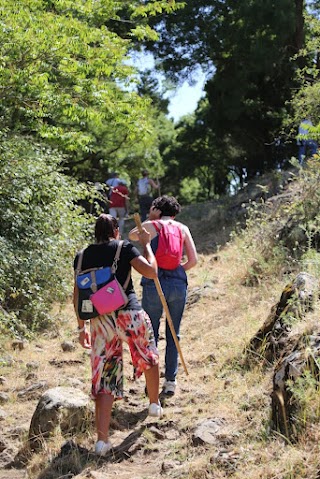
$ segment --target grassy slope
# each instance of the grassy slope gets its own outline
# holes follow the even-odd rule
[[[269,430],[271,381],[272,371],[244,370],[239,366],[238,359],[244,347],[266,318],[272,305],[278,301],[287,279],[280,275],[269,278],[253,287],[245,287],[243,281],[252,258],[246,254],[239,239],[226,243],[235,223],[242,219],[241,204],[248,201],[247,197],[237,197],[226,208],[223,204],[186,208],[180,218],[189,224],[200,253],[198,266],[189,272],[190,300],[199,289],[202,293],[199,300],[188,306],[183,320],[181,346],[188,366],[189,377],[180,369],[178,394],[165,405],[165,418],[158,423],[151,423],[145,415],[146,401],[143,392],[145,382],[132,383],[128,352],[125,351],[126,399],[116,404],[113,415],[112,443],[116,446],[123,444],[124,439],[134,432],[133,444],[121,458],[97,461],[85,454],[75,453],[59,461],[53,460],[65,439],[56,436],[46,445],[43,453],[31,456],[25,465],[29,477],[46,479],[62,477],[112,477],[141,479],[171,477],[187,479],[221,478],[250,479],[316,479],[319,475],[319,429],[317,424],[310,425],[298,444],[289,444]],[[75,320],[70,303],[63,310],[56,328],[31,343],[22,351],[12,350],[8,339],[1,355],[10,354],[15,361],[14,366],[3,366],[1,373],[7,380],[0,388],[9,394],[9,402],[2,406],[8,416],[3,422],[4,438],[13,448],[22,449],[26,436],[26,432],[39,395],[35,394],[29,401],[18,399],[16,388],[31,383],[26,379],[28,372],[27,363],[33,360],[40,363],[32,382],[47,380],[47,387],[70,384],[70,378],[79,378],[85,391],[89,389],[89,359],[79,345],[73,353],[62,353],[60,345],[63,339],[74,339]],[[191,433],[198,422],[207,418],[225,420],[215,444],[209,446],[194,446]],[[91,451],[95,440],[93,428],[85,434],[74,438],[75,442]],[[50,363],[50,359],[83,360],[81,365],[66,364],[60,369]],[[159,344],[163,365],[165,340],[161,340]],[[22,431],[13,438],[12,430],[22,425]],[[0,478],[10,478],[8,471],[0,472]],[[139,278],[135,274],[134,279],[139,292]],[[158,433],[152,432],[152,424],[158,428]]]

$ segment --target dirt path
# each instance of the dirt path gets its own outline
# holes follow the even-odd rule
[[[242,449],[244,437],[252,434],[248,429],[249,414],[243,407],[243,402],[258,401],[258,411],[266,400],[248,379],[243,383],[242,373],[229,366],[255,330],[257,322],[247,320],[261,313],[263,319],[274,298],[263,300],[259,291],[241,286],[241,265],[235,261],[235,252],[230,246],[220,256],[218,261],[215,255],[200,255],[199,265],[189,273],[189,302],[183,319],[181,345],[189,371],[188,378],[180,365],[177,394],[164,403],[164,418],[159,421],[152,421],[147,416],[147,401],[144,395],[144,381],[131,382],[132,373],[128,351],[125,349],[125,398],[114,405],[111,440],[115,448],[108,457],[98,460],[92,453],[95,440],[94,427],[81,437],[68,438],[56,437],[45,445],[43,452],[26,458],[23,453],[30,421],[39,397],[45,389],[57,386],[73,386],[88,392],[90,385],[89,355],[76,344],[75,321],[71,305],[64,309],[54,329],[20,349],[12,349],[12,342],[8,341],[5,349],[0,352],[2,383],[0,391],[3,395],[0,407],[3,414],[1,422],[2,436],[0,443],[0,478],[13,479],[27,478],[50,479],[80,477],[134,479],[230,477],[231,472],[242,468],[241,458],[245,453]],[[201,444],[193,438],[195,426],[207,418],[225,425],[215,444]],[[63,340],[75,341],[75,351],[63,352],[61,346]],[[163,365],[165,342],[162,331],[159,347]],[[261,410],[253,419],[258,424],[263,420]],[[11,462],[13,468],[4,469]],[[138,278],[134,278],[138,289]]]

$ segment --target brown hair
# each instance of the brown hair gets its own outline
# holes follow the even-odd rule
[[[103,213],[97,218],[95,226],[95,237],[97,242],[107,242],[111,240],[109,239],[115,238],[116,232],[118,228],[118,223],[116,219],[109,214],[105,214]]]
[[[159,197],[154,200],[153,199],[152,206],[156,209],[157,209],[161,211],[161,213],[160,217],[164,216],[168,216],[175,217],[181,210],[181,206],[178,202],[175,197],[171,196],[164,195],[160,197]]]

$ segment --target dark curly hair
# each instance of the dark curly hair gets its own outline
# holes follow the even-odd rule
[[[111,239],[115,238],[116,231],[118,228],[118,224],[117,219],[109,214],[105,214],[103,213],[97,218],[95,226],[95,237],[97,242],[107,242]]]
[[[163,195],[163,196],[156,198],[152,203],[152,207],[153,207],[160,210],[161,212],[161,217],[164,216],[170,216],[175,217],[181,210],[181,206],[176,199],[172,196]]]

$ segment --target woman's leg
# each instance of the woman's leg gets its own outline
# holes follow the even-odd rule
[[[163,285],[163,289],[174,328],[178,341],[180,338],[180,326],[186,302],[187,286],[184,282],[173,279],[168,279]],[[167,381],[175,381],[178,369],[178,351],[169,326],[166,320],[166,342],[165,365],[165,377]]]
[[[144,372],[146,380],[146,383],[150,404],[154,403],[158,404],[159,398],[159,366],[158,364],[153,366],[149,369]]]
[[[163,311],[163,307],[155,286],[153,281],[143,286],[142,301],[142,307],[148,315],[151,321],[154,333],[156,345],[158,344],[159,330],[160,324],[160,320]]]
[[[134,367],[135,378],[139,378],[143,372],[145,375],[150,404],[154,403],[159,405],[159,354],[156,347],[152,325],[149,317],[144,310],[135,311],[127,310],[119,313],[117,320],[117,327],[119,332],[121,331],[123,335],[123,339],[128,343],[132,359],[132,363]]]
[[[95,399],[95,418],[98,441],[108,442],[112,407],[114,398],[122,398],[123,378],[122,343],[116,334],[114,321],[112,317],[108,316],[101,316],[91,321],[91,344],[92,348],[91,353],[92,377],[92,394]]]
[[[112,395],[106,394],[98,394],[95,401],[95,414],[96,426],[98,441],[100,440],[106,442],[108,441],[109,435],[109,428],[110,424],[112,407],[114,399]]]

